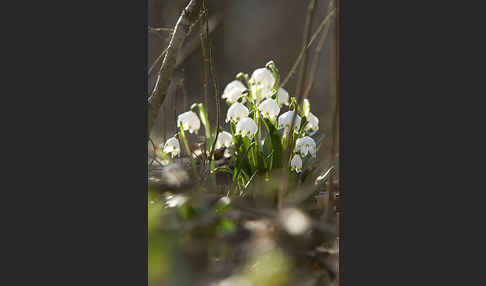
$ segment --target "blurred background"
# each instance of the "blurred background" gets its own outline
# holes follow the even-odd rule
[[[207,0],[210,36],[214,49],[216,74],[219,82],[219,96],[223,91],[225,86],[240,72],[252,73],[256,69],[262,67],[270,60],[274,60],[279,68],[282,81],[286,77],[299,54],[303,43],[303,34],[309,1],[303,0]],[[203,61],[199,35],[200,27],[197,23],[190,34],[186,39],[177,66],[164,106],[168,110],[161,110],[150,137],[159,145],[164,139],[173,135],[176,131],[176,115],[186,111],[193,102],[204,102],[203,81]],[[156,80],[156,76],[162,60],[156,62],[162,51],[167,47],[171,32],[164,29],[172,29],[189,0],[148,0],[148,19],[150,28],[164,28],[158,32],[151,31],[148,35],[148,66],[154,68],[149,77],[149,93],[153,88]],[[326,38],[320,56],[314,85],[308,97],[311,103],[311,110],[320,119],[320,132],[327,136],[331,134],[332,115],[335,87],[332,80],[333,64],[333,39],[331,26],[329,34]],[[311,32],[315,31],[328,12],[329,0],[316,0]],[[213,87],[210,82],[208,111],[211,122],[215,122],[216,110]],[[291,96],[297,96],[295,93],[298,71],[284,87]],[[319,36],[311,46],[308,53],[307,76],[309,72]],[[220,117],[224,119],[228,106],[222,100]],[[183,88],[178,84],[183,80],[187,96],[186,108],[184,109]],[[325,152],[330,140],[324,140],[321,152]]]

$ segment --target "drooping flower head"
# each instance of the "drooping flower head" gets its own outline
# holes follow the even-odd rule
[[[289,95],[287,91],[283,88],[279,88],[277,95],[277,101],[279,105],[289,105]]]
[[[294,155],[290,163],[290,167],[292,171],[296,171],[297,173],[301,173],[302,171],[302,160],[300,156],[296,154],[297,155]]]
[[[249,113],[249,112],[248,108],[244,105],[238,102],[234,102],[229,108],[227,113],[226,122],[233,121],[233,122],[237,122],[244,118],[248,117]]]
[[[273,95],[273,87],[276,81],[271,71],[266,68],[259,68],[253,72],[249,81],[251,87],[253,99],[257,102],[270,97]]]
[[[269,98],[260,103],[258,108],[263,117],[266,118],[271,119],[269,120],[274,121],[277,117],[280,111],[280,108],[277,103],[274,99]]]
[[[180,150],[181,152],[179,141],[174,137],[172,137],[166,141],[163,148],[163,152],[170,154],[172,158],[180,154]]]
[[[239,135],[245,136],[251,139],[252,139],[255,134],[257,131],[257,126],[253,119],[252,119],[248,117],[241,119],[236,126],[236,134]]]
[[[312,131],[317,131],[319,128],[319,120],[315,115],[310,112],[309,111],[309,116],[307,117],[308,121],[308,124],[307,124],[305,129],[307,132]]]
[[[184,131],[189,130],[190,133],[197,133],[200,128],[200,121],[197,115],[192,111],[188,111],[183,113],[178,116],[177,124],[177,128],[181,126],[181,123],[184,130]]]
[[[316,144],[314,140],[310,137],[309,136],[305,136],[305,137],[297,139],[295,144],[294,153],[297,153],[304,157],[309,153],[310,153],[312,157],[316,158]]]
[[[234,143],[233,140],[231,133],[224,131],[223,131],[219,133],[217,138],[215,148],[218,149],[222,148],[223,147],[229,147]]]
[[[296,133],[300,127],[301,121],[301,117],[293,111],[288,111],[279,116],[278,121],[278,129],[283,128],[287,131],[290,129],[290,126],[294,116],[295,113],[294,129]]]
[[[224,99],[230,104],[232,104],[236,102],[244,94],[242,94],[246,89],[246,87],[241,82],[237,80],[232,80],[225,88],[222,97]],[[243,98],[241,103],[245,103],[245,98]]]

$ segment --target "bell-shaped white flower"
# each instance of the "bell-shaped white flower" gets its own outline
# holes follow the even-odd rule
[[[278,121],[278,129],[283,128],[286,130],[290,129],[290,126],[292,122],[294,115],[295,113],[294,129],[296,133],[300,127],[301,121],[301,117],[293,111],[288,111],[279,116]]]
[[[276,119],[280,111],[280,107],[274,99],[269,98],[260,103],[258,108],[260,112],[264,118],[267,118],[273,121]]]
[[[312,157],[316,157],[316,144],[314,140],[310,137],[309,136],[305,136],[305,137],[297,139],[295,144],[294,153],[298,153],[303,157],[304,157],[309,153],[310,153]]]
[[[217,138],[215,148],[218,149],[222,148],[223,147],[229,147],[234,143],[233,140],[231,133],[224,131],[223,131],[219,133]]]
[[[226,122],[230,121],[237,122],[244,118],[248,117],[249,113],[249,112],[248,108],[244,105],[238,102],[232,104],[229,108],[227,113]]]
[[[253,99],[258,102],[263,99],[271,97],[273,94],[273,87],[276,81],[271,71],[266,68],[259,68],[253,72],[249,81],[251,87]]]
[[[184,130],[184,131],[189,130],[190,133],[197,133],[197,132],[200,128],[201,123],[197,115],[192,111],[188,111],[183,113],[178,116],[177,124],[177,128],[181,126],[181,123]]]
[[[277,101],[279,105],[289,105],[289,95],[287,91],[283,88],[279,88],[277,95]]]
[[[306,126],[305,130],[308,131],[317,131],[319,128],[319,120],[315,115],[310,112],[309,111],[309,116],[307,117],[308,121],[308,123]]]
[[[294,155],[290,163],[290,166],[291,170],[298,172],[296,173],[301,173],[302,171],[302,160],[300,156],[296,154],[297,155]]]
[[[237,100],[244,94],[242,94],[246,89],[246,87],[241,82],[237,80],[232,80],[225,88],[222,97],[224,99],[230,104],[237,102]],[[246,101],[243,97],[242,104]]]
[[[258,129],[256,123],[251,118],[247,117],[242,119],[241,119],[236,126],[236,134],[249,137],[250,139],[254,136]]]
[[[174,157],[180,154],[181,151],[179,141],[174,137],[169,138],[164,145],[163,150],[163,152],[170,154],[171,154],[171,157]]]

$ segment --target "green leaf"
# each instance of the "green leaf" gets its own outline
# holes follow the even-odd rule
[[[236,229],[236,225],[235,222],[229,219],[225,218],[223,218],[218,226],[218,230],[220,233],[221,234],[227,234],[232,232]]]
[[[283,166],[282,157],[283,149],[279,134],[277,130],[270,120],[266,119],[265,118],[264,122],[270,137],[273,152],[272,161],[271,165],[275,168],[279,168]]]
[[[247,182],[244,187],[244,189],[247,189],[249,185],[253,180],[257,173],[257,171],[255,171],[252,175],[248,181],[247,179]]]
[[[245,151],[241,153],[239,153],[237,161],[235,170],[237,170],[233,177],[233,181],[236,179],[244,166],[244,162],[247,161],[248,161],[248,153],[251,148],[255,145],[255,142],[252,142],[248,147],[248,148],[243,147]],[[247,139],[246,136],[245,138]]]
[[[205,127],[205,131],[206,137],[208,141],[208,146],[210,146],[209,143],[211,142],[209,142],[211,138],[210,125],[207,112],[205,109],[204,105],[201,103],[197,104],[197,105],[199,112],[199,116],[204,127]]]
[[[302,118],[300,127],[298,133],[299,133],[299,137],[302,137],[304,135],[305,131],[305,129],[307,125],[309,122],[306,116],[303,116]]]

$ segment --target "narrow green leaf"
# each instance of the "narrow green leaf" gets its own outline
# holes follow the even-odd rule
[[[253,180],[257,173],[257,171],[255,171],[247,182],[244,187],[244,189],[247,189],[249,185]]]
[[[249,147],[244,149],[246,150],[242,153],[240,154],[242,155],[238,161],[235,170],[237,170],[233,177],[233,181],[237,178],[243,167],[243,162],[247,161],[249,159],[247,158],[249,150],[255,145],[255,142],[253,142],[248,146]]]
[[[210,130],[210,125],[207,112],[205,109],[204,105],[201,103],[197,104],[197,105],[199,112],[199,116],[203,125],[205,128],[205,134],[208,141],[208,145],[209,147],[210,139],[212,138]]]
[[[264,122],[270,137],[271,141],[272,149],[273,153],[272,160],[272,166],[275,168],[279,168],[283,166],[282,157],[283,149],[279,134],[277,130],[270,120],[266,119],[265,118]]]

